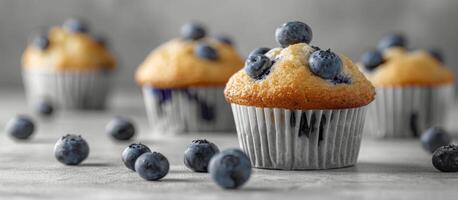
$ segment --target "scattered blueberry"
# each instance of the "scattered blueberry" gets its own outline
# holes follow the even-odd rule
[[[227,36],[223,35],[216,35],[215,38],[222,43],[229,45],[233,45],[233,42],[231,38]]]
[[[159,180],[160,179],[164,177],[169,171],[169,162],[166,157],[161,154],[162,153],[154,152],[148,152],[143,154],[139,157],[138,158],[135,163],[135,170],[140,176],[146,180],[153,181]]]
[[[227,189],[235,189],[243,185],[249,179],[252,170],[250,160],[245,153],[238,149],[227,149],[216,155],[211,159],[209,167],[209,172],[213,180],[221,187]]]
[[[302,22],[296,21],[292,21],[284,24],[280,27],[276,29],[275,34],[277,42],[283,47],[283,48],[293,44],[300,43],[305,43],[309,44],[311,42],[312,38],[312,31],[310,27],[306,24]]]
[[[184,25],[183,25],[181,29],[181,34],[184,39],[195,40],[201,39],[201,38],[205,37],[206,33],[205,29],[202,25],[195,23],[188,23]]]
[[[265,52],[266,54],[269,50],[270,52],[270,48],[264,47],[259,47],[261,48],[257,48],[253,50],[249,53],[248,57],[250,57],[254,55],[265,55]]]
[[[271,72],[270,71],[270,70],[273,63],[267,56],[258,54],[259,55],[253,55],[249,57],[248,58],[245,63],[245,72],[252,78],[256,80],[258,80],[262,79]]]
[[[435,168],[442,172],[458,172],[458,146],[454,145],[449,145],[447,146],[443,146],[437,149],[434,153],[432,159],[432,163]]]
[[[444,57],[442,51],[438,49],[432,48],[430,48],[426,50],[433,56],[433,57],[439,61],[439,62],[444,63]]]
[[[47,35],[39,35],[35,37],[34,36],[33,42],[34,46],[38,48],[39,49],[43,50],[47,49],[50,45],[50,43],[49,39]]]
[[[311,54],[309,58],[309,66],[311,71],[316,75],[321,77],[325,79],[332,79],[337,76],[341,72],[342,68],[342,62],[338,55],[337,55],[329,50],[329,49],[325,51],[323,50],[316,51]]]
[[[54,154],[57,160],[62,163],[66,165],[77,165],[83,161],[88,157],[89,153],[89,147],[86,141],[80,136],[68,134],[67,135],[60,138],[55,145],[54,150]]]
[[[206,172],[208,171],[208,167],[210,160],[213,156],[219,152],[218,148],[215,144],[210,142],[206,140],[193,140],[192,142],[185,151],[184,154],[184,164],[190,169],[197,172]]]
[[[85,33],[89,31],[87,24],[82,21],[78,19],[69,19],[64,22],[63,27],[66,30],[70,32],[77,33]]]
[[[136,143],[129,145],[122,153],[122,160],[126,167],[134,171],[135,171],[135,163],[138,157],[139,157],[143,154],[151,151],[147,146],[140,143],[137,144]]]
[[[383,56],[381,52],[377,50],[370,50],[363,54],[361,58],[361,62],[365,69],[369,71],[372,71],[384,62]]]
[[[6,132],[12,137],[16,139],[23,140],[27,139],[33,134],[35,130],[35,126],[34,123],[31,118],[28,117],[23,115],[19,115],[10,120],[6,125]]]
[[[217,50],[210,46],[204,43],[200,43],[196,45],[194,51],[195,53],[198,57],[210,60],[214,60],[218,59],[218,54]]]
[[[421,142],[424,148],[428,151],[432,153],[437,149],[440,147],[448,145],[451,143],[451,138],[447,132],[441,128],[437,127],[432,127],[425,131],[421,136]]]
[[[399,34],[393,34],[391,35],[385,36],[378,44],[377,48],[382,51],[388,48],[393,47],[406,47],[407,45],[407,41],[405,37],[403,35]]]
[[[51,103],[47,102],[48,101],[44,101],[40,103],[37,106],[37,112],[42,116],[46,116],[44,117],[51,116],[53,114],[54,110],[54,108]]]
[[[130,120],[123,117],[116,117],[109,122],[106,127],[106,133],[118,140],[128,140],[132,138],[135,134],[135,128],[133,124]]]

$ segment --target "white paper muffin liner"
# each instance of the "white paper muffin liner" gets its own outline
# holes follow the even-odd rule
[[[226,103],[224,96],[224,87],[202,87],[178,89],[156,89],[145,85],[143,92],[147,113],[150,123],[153,132],[159,134],[178,134],[194,132],[231,132],[235,130],[235,127],[229,104]]]
[[[249,156],[254,167],[261,168],[291,170],[323,169],[338,168],[355,165],[359,152],[366,111],[366,107],[362,107],[349,109],[329,110],[294,110],[275,108],[264,108],[232,104],[232,108],[235,120],[240,146]]]
[[[453,104],[454,96],[454,87],[452,83],[451,85],[432,87],[420,87],[376,88],[376,100],[370,104],[369,108],[367,121],[370,135],[379,138],[386,138],[417,137],[426,129],[433,126],[444,126],[448,112]]]
[[[107,97],[109,93],[111,73],[107,71],[79,72],[60,72],[41,70],[24,70],[22,74],[27,98],[30,105],[35,106],[39,103],[45,101],[50,101],[55,106],[66,109],[105,109]]]

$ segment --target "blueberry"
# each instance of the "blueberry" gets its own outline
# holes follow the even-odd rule
[[[88,157],[89,153],[89,148],[88,144],[81,136],[68,134],[67,135],[60,138],[55,145],[54,150],[54,154],[57,160],[62,163],[66,165],[77,165],[83,161]]]
[[[432,159],[432,163],[435,168],[442,172],[458,172],[458,146],[454,145],[449,145],[447,146],[443,146],[437,149],[434,153]]]
[[[245,153],[238,149],[227,149],[216,155],[211,159],[209,167],[209,172],[213,180],[221,187],[227,189],[235,189],[243,185],[249,179],[252,170],[250,160]]]
[[[183,25],[181,29],[181,35],[184,39],[193,40],[197,40],[202,38],[205,37],[206,33],[204,26],[201,25],[196,23],[188,23],[184,25]]]
[[[277,42],[284,48],[290,45],[292,45],[298,43],[305,43],[309,44],[311,42],[312,38],[312,31],[310,27],[306,24],[302,22],[296,21],[292,21],[284,24],[280,27],[276,29],[275,34]]]
[[[267,56],[258,54],[259,55],[253,55],[249,57],[248,58],[245,63],[245,72],[252,78],[256,80],[260,80],[270,73],[271,65],[272,67],[273,63]]]
[[[261,48],[257,48],[253,50],[249,53],[248,57],[250,57],[254,55],[266,55],[264,54],[270,51],[270,48],[264,47],[259,47]]]
[[[451,138],[448,133],[441,128],[437,127],[432,127],[425,131],[421,136],[421,142],[423,147],[428,151],[432,153],[437,149],[440,147],[448,145],[451,143]]]
[[[368,51],[361,56],[361,62],[365,69],[369,71],[372,71],[384,62],[383,56],[381,52],[377,50],[371,50],[369,51]]]
[[[212,157],[219,152],[219,151],[218,147],[214,144],[206,140],[193,140],[192,142],[185,151],[184,154],[184,164],[190,169],[197,172],[207,172],[208,170],[208,165]]]
[[[118,140],[128,140],[132,138],[135,134],[135,128],[133,124],[130,120],[123,117],[116,117],[109,122],[106,127],[106,133],[114,138]]]
[[[309,66],[312,73],[325,79],[332,79],[338,75],[342,70],[342,62],[338,55],[332,52],[329,49],[325,51],[323,50],[316,51],[311,54],[309,58]]]
[[[139,157],[138,158],[135,163],[135,169],[138,174],[143,178],[150,181],[155,181],[160,179],[164,177],[169,171],[169,162],[166,157],[161,154],[162,153],[154,152],[148,152],[143,154]]]
[[[35,37],[34,37],[33,41],[33,45],[39,49],[43,50],[47,49],[50,45],[50,43],[49,39],[47,35],[39,35]]]
[[[231,38],[227,36],[223,35],[216,35],[215,37],[219,42],[229,45],[233,45],[233,42]]]
[[[197,56],[201,58],[210,60],[214,60],[218,59],[218,54],[217,50],[210,46],[204,43],[200,43],[196,45],[194,51]]]
[[[405,37],[401,34],[394,34],[386,36],[378,43],[378,44],[377,48],[382,51],[388,48],[393,47],[406,47],[407,45],[407,41]]]
[[[140,143],[136,144],[136,143],[130,145],[126,148],[124,150],[122,153],[122,160],[126,167],[134,171],[135,171],[135,163],[138,157],[139,157],[143,154],[151,151],[147,146]]]
[[[427,51],[436,59],[441,63],[444,63],[444,57],[442,51],[438,49],[432,48],[427,49]]]
[[[87,33],[89,29],[87,24],[81,20],[77,19],[69,19],[64,22],[63,27],[66,30],[70,32],[77,33]]]
[[[32,119],[27,116],[21,115],[19,115],[10,120],[6,125],[6,132],[12,137],[16,139],[23,140],[27,139],[33,134],[35,130],[35,126],[33,121],[32,120]]]
[[[43,101],[38,104],[36,110],[37,108],[38,115],[39,113],[42,117],[43,116],[47,117],[52,115],[54,111],[54,108],[51,103],[47,102],[48,101]]]

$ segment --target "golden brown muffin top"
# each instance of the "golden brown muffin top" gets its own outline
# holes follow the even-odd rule
[[[269,58],[275,62],[271,67],[269,74],[259,81],[249,76],[245,70],[241,70],[232,76],[226,86],[225,93],[226,99],[231,103],[249,106],[292,109],[339,109],[359,107],[369,104],[373,100],[375,95],[374,88],[371,84],[353,63],[350,59],[343,55],[338,55],[342,62],[342,70],[338,77],[344,80],[328,80],[314,74],[310,69],[308,60],[311,54],[316,50],[305,43],[298,43],[282,48],[275,48],[264,54]]]
[[[454,77],[452,72],[438,60],[425,50],[408,51],[401,47],[393,47],[383,51],[384,63],[378,66],[373,72],[367,73],[370,81],[377,87],[409,86],[432,86],[446,84],[454,83]]]
[[[22,64],[25,69],[40,69],[64,71],[84,71],[102,69],[115,69],[116,61],[109,51],[100,43],[86,33],[82,32],[73,32],[60,27],[53,27],[48,32],[47,36],[43,36],[49,44],[45,46],[40,47],[33,43],[28,46],[22,56]]]
[[[233,46],[210,37],[206,37],[196,40],[190,40],[181,38],[172,40],[160,46],[149,54],[143,63],[139,67],[136,73],[136,81],[141,85],[147,85],[159,88],[175,88],[199,86],[224,86],[230,76],[240,69],[243,65],[243,61]],[[196,47],[201,44],[208,45],[216,51],[217,55],[217,59],[208,59],[197,56]]]

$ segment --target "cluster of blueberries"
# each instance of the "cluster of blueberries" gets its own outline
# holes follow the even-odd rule
[[[62,25],[63,28],[68,31],[72,33],[87,33],[89,32],[89,28],[88,24],[81,20],[77,19],[67,19]],[[32,43],[35,44],[33,45],[39,49],[44,50],[48,48],[51,44],[47,33],[41,33],[33,37]],[[106,46],[107,44],[105,37],[99,36],[94,36],[94,38],[97,42],[103,46]]]
[[[228,189],[234,189],[238,188],[248,181],[251,174],[251,163],[249,157],[239,149],[228,149],[220,152],[218,147],[213,143],[206,140],[193,140],[184,153],[184,165],[195,172],[209,172],[212,178],[220,187]],[[135,143],[128,146],[122,153],[121,158],[126,167],[138,173],[142,178],[152,181],[160,180],[168,174],[169,170],[169,161],[164,155],[158,152],[153,152],[146,145],[139,143]],[[84,138],[78,135],[67,134],[59,139],[54,146],[54,156],[60,162],[66,165],[77,165],[84,161],[89,155],[90,149],[88,144]],[[35,124],[30,117],[23,115],[19,115],[9,121],[6,127],[6,132],[12,137],[19,140],[27,140],[35,131]],[[130,140],[135,134],[135,126],[129,119],[122,117],[116,117],[109,122],[106,126],[106,133],[114,139],[122,141]],[[46,109],[41,108],[53,108],[48,104],[45,106],[40,106],[38,112],[44,111],[45,116],[49,116],[52,112]]]
[[[195,23],[190,23],[183,25],[181,29],[181,35],[184,40],[196,41],[199,41],[197,44],[195,47],[194,52],[198,57],[204,59],[208,60],[213,61],[217,60],[219,57],[218,51],[213,47],[209,44],[203,41],[200,41],[199,40],[205,37],[207,33],[206,32],[205,28],[201,24]],[[232,40],[228,37],[223,35],[216,35],[215,38],[216,39],[220,42],[229,45],[233,45],[233,44]]]
[[[330,50],[322,50],[318,47],[312,46],[315,51],[308,58],[309,67],[311,72],[316,75],[335,84],[339,84],[343,83],[347,84],[351,83],[351,79],[342,73],[343,63],[339,56]],[[312,30],[307,24],[297,21],[292,21],[284,24],[280,27],[276,29],[275,33],[276,41],[284,48],[297,43],[310,43],[312,39]],[[245,71],[249,76],[255,80],[262,80],[270,73],[275,62],[265,55],[271,48],[262,47],[253,50],[249,55],[245,63]]]
[[[220,187],[228,189],[235,189],[240,187],[248,180],[251,175],[251,164],[247,155],[238,149],[228,149],[221,152],[215,144],[205,140],[193,140],[184,153],[184,165],[195,172],[201,172],[205,173],[209,172],[211,177]],[[128,146],[122,153],[122,160],[127,168],[138,173],[140,177],[150,181],[156,181],[161,179],[167,175],[169,171],[169,161],[165,156],[158,152],[151,152],[150,148],[140,143],[135,143]]]
[[[383,37],[379,42],[376,48],[368,51],[361,56],[360,61],[364,68],[368,71],[372,71],[376,69],[380,65],[384,63],[385,61],[383,57],[383,51],[389,48],[396,47],[400,47],[407,48],[408,44],[407,40],[404,35],[400,34],[393,34]],[[442,53],[439,49],[434,48],[430,48],[426,50],[436,59],[440,62],[444,64],[444,57]]]

